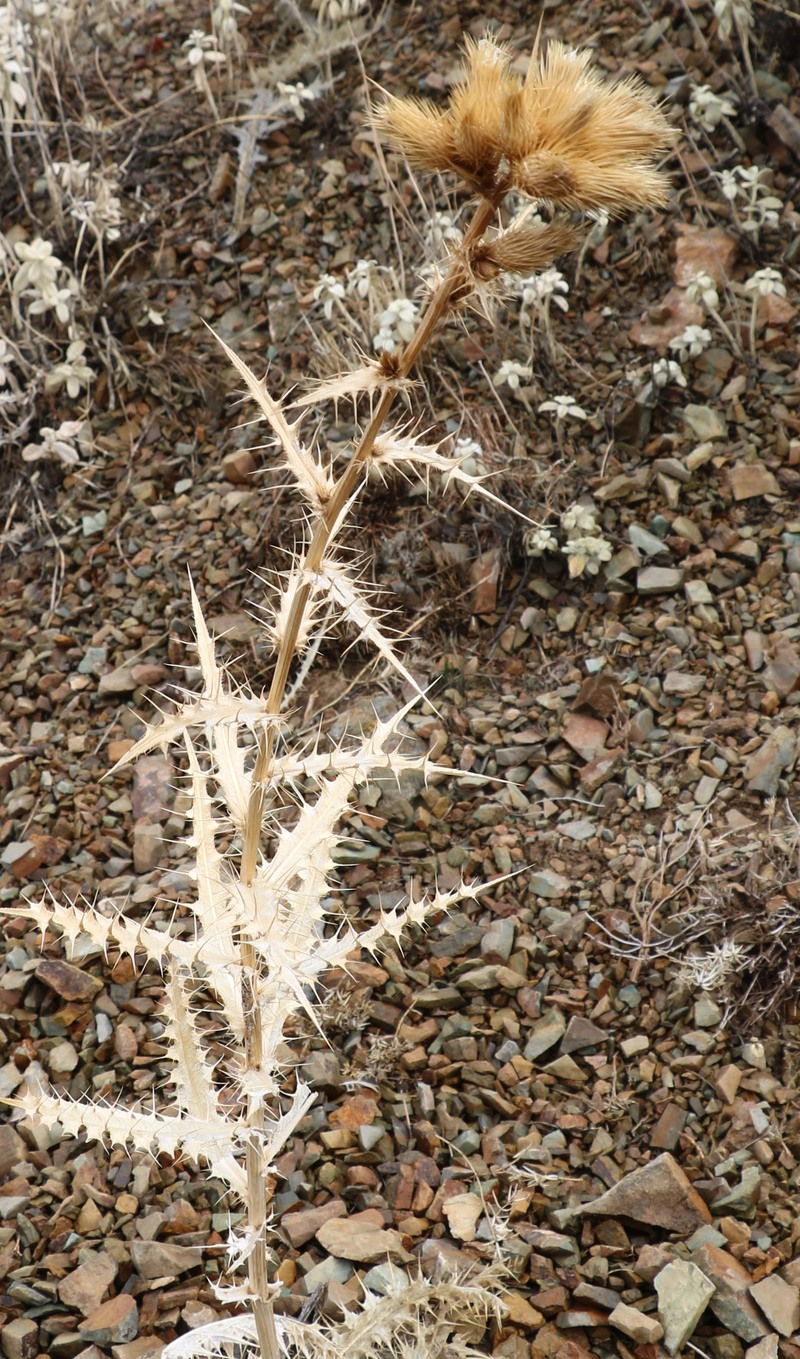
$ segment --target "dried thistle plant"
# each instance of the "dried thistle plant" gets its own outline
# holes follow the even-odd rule
[[[461,456],[422,442],[414,424],[385,428],[398,392],[409,394],[412,372],[438,326],[471,299],[482,300],[501,272],[545,269],[577,240],[578,230],[563,214],[657,206],[667,191],[655,162],[671,146],[674,135],[646,89],[631,79],[609,88],[589,69],[589,58],[552,43],[544,57],[536,50],[525,80],[511,69],[508,52],[489,39],[467,46],[467,74],[446,109],[389,97],[376,123],[418,168],[455,173],[478,198],[470,224],[449,250],[410,337],[286,406],[226,345],[222,346],[271,431],[278,468],[290,470],[305,504],[305,541],[280,584],[267,618],[275,659],[270,688],[263,698],[236,684],[219,664],[193,587],[192,602],[202,687],[146,731],[122,762],[180,741],[188,762],[196,888],[193,938],[161,933],[118,912],[45,900],[18,909],[44,931],[54,926],[71,943],[86,934],[106,952],[154,963],[165,975],[165,1039],[175,1093],[171,1111],[72,1101],[33,1089],[14,1102],[28,1116],[94,1138],[203,1159],[246,1206],[246,1224],[229,1249],[229,1271],[247,1267],[247,1282],[217,1289],[220,1298],[250,1311],[200,1328],[167,1346],[163,1356],[306,1354],[310,1356],[467,1353],[493,1307],[492,1292],[465,1279],[448,1285],[411,1281],[401,1300],[367,1298],[361,1318],[348,1314],[339,1336],[275,1316],[268,1264],[267,1176],[282,1148],[302,1123],[314,1096],[286,1061],[285,1025],[299,1011],[318,1023],[315,985],[331,967],[345,968],[351,949],[368,949],[481,890],[471,884],[410,899],[359,932],[332,907],[331,877],[350,797],[375,769],[441,771],[429,758],[407,756],[397,744],[410,703],[357,742],[293,749],[285,705],[292,669],[314,646],[329,617],[349,625],[419,694],[341,544],[344,526],[372,471],[390,467],[437,474],[487,496],[479,477],[464,470]],[[337,475],[322,451],[325,439],[303,437],[308,407],[347,396],[355,403],[357,434],[344,470]],[[494,227],[499,207],[512,188],[556,210],[553,221]],[[200,991],[205,991],[225,1028],[225,1063],[216,1064],[200,1019]]]

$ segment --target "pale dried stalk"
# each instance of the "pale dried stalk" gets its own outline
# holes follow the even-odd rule
[[[349,463],[335,485],[325,509],[317,518],[306,560],[306,578],[295,593],[276,662],[266,703],[267,712],[279,716],[301,625],[311,594],[313,573],[320,569],[338,520],[353,494],[393,403],[398,385],[386,385],[371,419]],[[278,1345],[268,1281],[267,1247],[263,1229],[266,1218],[266,1182],[257,1137],[247,1142],[248,1224],[259,1236],[248,1262],[250,1286],[256,1299],[253,1308],[261,1347],[266,1359],[278,1359]],[[446,317],[464,280],[464,258],[481,239],[496,212],[496,203],[481,199],[459,250],[432,296],[414,334],[400,358],[398,378],[406,378],[442,319]],[[242,885],[251,885],[255,876],[267,794],[265,781],[273,760],[274,740],[272,725],[260,727],[239,870]],[[256,957],[252,944],[242,940],[242,953],[245,975],[243,1001],[245,1020],[245,1053],[247,1070],[259,1070],[262,1058],[261,1016],[247,974],[257,978]],[[248,1111],[248,1123],[256,1130],[263,1122],[263,1111],[257,1104]]]

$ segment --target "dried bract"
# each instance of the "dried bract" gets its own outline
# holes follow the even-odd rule
[[[535,199],[549,201],[562,210],[604,211],[614,216],[629,208],[660,205],[666,200],[667,182],[655,166],[677,138],[647,87],[634,76],[609,87],[590,66],[591,54],[575,52],[554,41],[542,57],[535,49],[525,80],[511,68],[507,51],[488,37],[477,43],[467,42],[467,77],[453,92],[448,109],[442,111],[430,102],[389,97],[378,114],[377,129],[403,151],[412,164],[427,171],[453,171],[492,202],[498,202],[514,187]]]

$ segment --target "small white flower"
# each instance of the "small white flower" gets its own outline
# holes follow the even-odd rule
[[[303,106],[303,99],[307,102],[316,100],[317,94],[313,89],[300,83],[292,84],[277,82],[277,89],[300,122],[305,120],[305,110]]]
[[[723,118],[729,118],[735,116],[737,111],[735,105],[726,97],[718,95],[707,85],[701,85],[694,88],[689,100],[689,112],[692,119],[695,123],[709,133],[714,131]]]
[[[55,366],[45,378],[44,387],[47,392],[55,392],[65,385],[69,396],[73,399],[77,398],[82,388],[87,388],[97,374],[87,365],[83,356],[85,345],[83,341],[75,340],[68,347],[65,360]]]
[[[686,287],[686,294],[689,301],[700,302],[709,309],[716,308],[719,302],[719,297],[715,281],[711,275],[701,271],[691,278]]]
[[[188,52],[184,62],[192,69],[199,68],[207,64],[212,65],[225,61],[225,55],[217,50],[217,37],[213,34],[207,34],[199,29],[194,29],[190,34],[188,39],[183,42],[182,47]]]
[[[597,527],[596,518],[596,512],[594,508],[575,503],[560,516],[560,524],[563,533],[569,537],[594,534]]]
[[[57,429],[42,427],[39,431],[39,443],[31,443],[22,449],[22,459],[29,462],[50,458],[56,458],[68,466],[75,466],[79,460],[79,455],[72,441],[82,428],[83,421],[65,421]]]
[[[8,343],[4,337],[0,337],[0,387],[4,387],[9,379],[10,369],[14,355]]]
[[[587,413],[571,396],[561,394],[539,404],[538,411],[543,412],[553,411],[557,423],[569,417],[581,420],[587,418]]]
[[[513,390],[518,390],[522,381],[531,379],[531,368],[512,360],[503,360],[493,379],[494,387],[504,384]]]
[[[323,312],[327,320],[332,319],[333,309],[337,302],[341,302],[345,296],[345,289],[341,281],[331,274],[323,273],[320,277],[313,291],[313,301],[322,303]]]
[[[31,242],[17,241],[14,247],[16,255],[21,262],[14,276],[12,287],[15,292],[32,291],[40,294],[45,287],[51,287],[55,285],[62,262],[54,253],[51,243],[41,238],[36,238]]]
[[[551,267],[538,274],[532,275],[521,280],[523,305],[528,305],[552,297],[554,303],[564,311],[568,310],[568,303],[563,295],[569,293],[569,284],[561,272],[556,267]]]
[[[427,222],[425,233],[429,246],[438,248],[448,241],[460,242],[462,234],[449,213],[443,212],[434,212]]]
[[[374,285],[376,276],[380,272],[380,267],[375,259],[359,259],[353,267],[347,273],[347,289],[362,299],[367,299]]]
[[[734,201],[739,196],[741,189],[740,183],[734,171],[729,169],[723,169],[719,175],[720,185],[723,196],[730,201]]]
[[[712,341],[711,331],[697,325],[688,325],[681,334],[670,340],[668,347],[676,352],[679,363],[683,363],[689,358],[699,357]]]
[[[771,267],[765,267],[752,275],[744,284],[745,291],[751,292],[763,297],[773,294],[782,297],[786,297],[786,287],[778,270]]]
[[[681,387],[686,387],[687,381],[679,363],[662,357],[653,364],[651,372],[651,379],[655,389],[661,389],[673,383]]]
[[[558,546],[558,540],[552,531],[544,526],[527,530],[523,540],[523,548],[528,557],[539,558],[547,552],[556,550]]]
[[[611,559],[613,552],[612,545],[600,536],[587,535],[571,538],[565,543],[563,550],[569,561],[569,575],[574,578],[586,571],[591,575],[598,574],[601,565]]]
[[[753,20],[752,11],[752,0],[714,0],[714,13],[717,19],[719,36],[723,42],[727,42],[733,34],[734,25],[739,33],[746,36],[752,27]]]
[[[415,333],[418,308],[414,302],[405,297],[393,300],[379,316],[379,332],[373,338],[374,349],[393,353],[403,344],[408,343]]]
[[[481,475],[484,471],[484,450],[480,443],[469,437],[461,437],[456,439],[454,447],[454,459],[463,471],[472,476]]]

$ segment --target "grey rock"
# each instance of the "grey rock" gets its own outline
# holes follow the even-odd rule
[[[552,1007],[539,1019],[534,1022],[529,1038],[524,1050],[524,1056],[526,1060],[533,1061],[556,1045],[564,1035],[566,1030],[566,1023],[562,1013],[557,1007]]]
[[[682,1260],[674,1260],[663,1268],[655,1278],[654,1284],[659,1301],[658,1316],[664,1330],[663,1343],[669,1354],[674,1356],[680,1352],[698,1324],[714,1292],[714,1286],[696,1264]]]
[[[142,1279],[173,1278],[191,1270],[200,1269],[202,1262],[202,1249],[183,1246],[167,1242],[149,1241],[133,1241],[129,1249],[134,1266]]]
[[[789,1337],[800,1329],[800,1289],[786,1282],[778,1276],[774,1274],[762,1279],[750,1288],[751,1295],[755,1300],[774,1329],[782,1336]]]
[[[506,963],[512,951],[514,944],[516,929],[515,921],[510,917],[504,917],[491,922],[481,940],[480,947],[481,954],[488,963]]]
[[[749,792],[758,792],[770,797],[776,796],[778,783],[784,771],[791,767],[797,755],[797,736],[788,726],[780,725],[773,730],[759,749],[751,753],[746,762],[744,774]]]
[[[583,1205],[581,1210],[584,1216],[626,1217],[636,1222],[661,1227],[666,1230],[688,1235],[698,1227],[711,1221],[709,1209],[670,1153],[666,1152],[647,1165],[628,1174],[607,1192],[591,1203]]]
[[[534,895],[547,899],[557,899],[562,897],[571,889],[571,882],[566,878],[552,870],[544,869],[531,873],[528,879],[528,884]]]
[[[679,590],[683,584],[684,572],[680,568],[649,566],[639,571],[637,575],[636,587],[640,594],[651,594],[670,593]]]
[[[702,441],[718,439],[724,439],[727,435],[727,425],[716,409],[708,406],[697,405],[689,403],[684,407],[683,414],[684,424],[691,435]]]

